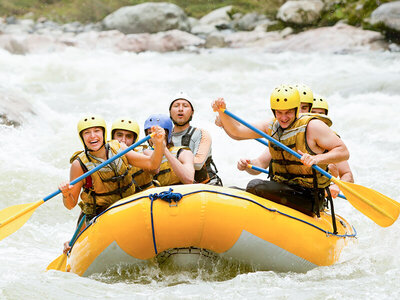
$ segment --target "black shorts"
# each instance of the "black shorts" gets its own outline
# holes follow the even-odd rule
[[[319,189],[317,190],[303,187],[299,185],[289,185],[272,181],[267,181],[259,179],[254,179],[249,182],[246,188],[246,191],[269,200],[295,209],[312,216],[315,214],[319,216],[319,212],[323,210],[325,202],[325,193],[324,189]],[[315,193],[317,193],[318,199],[317,204],[316,201]]]

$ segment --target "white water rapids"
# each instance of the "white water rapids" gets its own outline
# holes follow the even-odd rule
[[[185,90],[192,96],[195,109],[193,124],[208,129],[213,138],[213,156],[225,185],[244,186],[253,177],[236,169],[236,160],[241,157],[256,157],[264,148],[255,141],[233,141],[213,124],[215,115],[210,108],[211,101],[218,96],[225,97],[229,110],[250,122],[272,117],[269,108],[269,94],[276,85],[283,83],[304,83],[312,87],[315,93],[327,96],[330,106],[329,114],[334,122],[333,129],[342,136],[351,153],[350,163],[357,183],[374,189],[400,202],[400,53],[312,54],[281,53],[273,54],[252,50],[223,50],[171,53],[116,53],[104,51],[89,51],[71,48],[63,52],[39,55],[19,56],[0,50],[0,86],[2,91],[11,92],[32,103],[36,115],[28,116],[20,128],[0,126],[0,209],[13,205],[37,201],[57,190],[58,183],[69,178],[69,159],[71,154],[82,147],[76,132],[77,121],[84,113],[91,112],[103,115],[110,126],[112,121],[122,115],[127,115],[137,120],[141,126],[150,113],[167,113],[171,97],[179,90]],[[346,218],[357,230],[359,241],[346,247],[337,265],[316,268],[304,274],[267,272],[247,272],[233,266],[225,266],[210,270],[199,270],[195,272],[177,272],[152,268],[142,270],[114,271],[89,278],[82,278],[72,274],[44,270],[51,261],[61,254],[63,242],[72,236],[79,211],[78,207],[69,212],[62,204],[61,197],[57,196],[39,207],[25,225],[16,232],[0,242],[0,299],[169,299],[173,298],[196,299],[268,298],[273,299],[400,299],[400,221],[387,228],[381,228],[359,212],[343,199],[336,199],[336,213]]]

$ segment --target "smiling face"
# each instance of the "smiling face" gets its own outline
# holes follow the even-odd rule
[[[81,135],[84,142],[84,143],[88,149],[92,151],[96,151],[100,149],[103,146],[104,142],[104,135],[103,128],[99,127],[92,127],[82,131]]]
[[[193,114],[193,111],[190,104],[187,100],[181,99],[174,101],[170,109],[170,115],[175,124],[179,126],[184,125],[189,122]]]
[[[282,128],[285,129],[289,127],[293,122],[296,118],[296,109],[289,109],[287,110],[276,110],[275,112],[275,116],[279,123]]]
[[[127,130],[117,129],[113,131],[113,136],[112,138],[121,142],[125,143],[128,147],[132,145],[135,139],[135,133],[132,132]]]

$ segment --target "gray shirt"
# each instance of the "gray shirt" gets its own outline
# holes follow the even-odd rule
[[[189,149],[193,152],[194,156],[194,166],[195,170],[200,170],[203,166],[207,159],[207,158],[211,156],[211,137],[205,129],[196,128],[191,137],[189,144]],[[182,138],[188,131],[190,127],[181,132],[176,133],[172,131],[172,141],[174,144],[174,146],[182,146]]]

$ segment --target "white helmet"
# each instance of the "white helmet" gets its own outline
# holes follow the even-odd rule
[[[171,108],[173,104],[176,100],[186,100],[190,105],[192,109],[193,112],[194,110],[193,106],[190,100],[191,98],[187,93],[183,91],[180,91],[175,95],[170,104],[169,110],[171,110]]]

